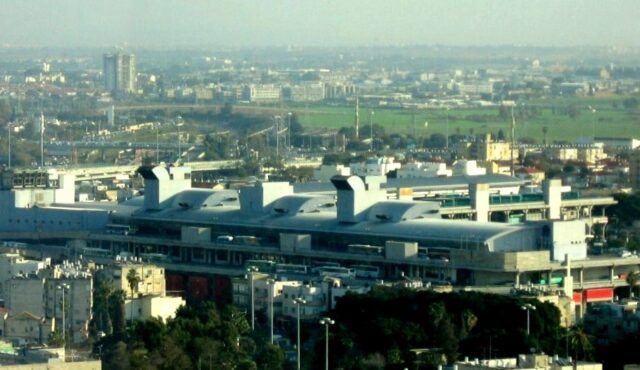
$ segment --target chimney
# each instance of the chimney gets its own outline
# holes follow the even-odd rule
[[[191,170],[187,167],[143,166],[136,171],[144,178],[144,208],[150,210],[158,210],[167,207],[170,203],[170,199],[175,195],[180,192],[191,188]]]
[[[331,180],[337,191],[337,218],[339,222],[348,223],[357,223],[366,220],[367,216],[367,212],[370,207],[379,202],[387,200],[386,190],[381,189],[381,185],[385,180],[385,176],[368,176],[363,178],[356,176],[333,176]]]
[[[293,194],[293,187],[287,182],[269,182],[265,183],[261,182],[257,182],[254,186],[249,186],[241,188],[239,192],[239,198],[242,213],[248,215],[255,215],[267,213],[269,211],[269,207],[277,200],[285,196]]]

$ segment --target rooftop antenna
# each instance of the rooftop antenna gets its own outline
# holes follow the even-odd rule
[[[355,106],[355,141],[359,140],[359,99],[358,92],[356,89]]]

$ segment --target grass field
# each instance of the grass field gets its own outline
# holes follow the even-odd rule
[[[541,114],[526,120],[516,119],[517,137],[532,137],[538,142],[542,141],[544,126],[548,129],[547,137],[549,142],[558,141],[571,141],[580,137],[590,137],[594,132],[595,136],[620,137],[640,136],[640,112],[625,110],[621,103],[624,97],[612,97],[560,99],[532,101],[529,105],[541,108]],[[510,121],[502,120],[498,114],[498,108],[477,108],[472,109],[452,109],[448,111],[441,109],[419,110],[415,112],[415,129],[418,137],[435,133],[445,133],[448,119],[449,134],[469,134],[471,129],[475,134],[496,133],[502,129],[507,137],[510,130]],[[291,109],[297,112],[301,125],[312,128],[336,129],[342,127],[352,127],[354,120],[354,110],[350,107],[311,106]],[[373,123],[383,126],[388,133],[396,133],[413,134],[413,114],[410,110],[394,109],[374,109]],[[361,131],[366,135],[369,126],[371,109],[360,108],[360,121]],[[579,112],[576,118],[571,118],[560,110],[574,104]],[[589,106],[597,110],[594,114]],[[553,106],[558,113],[553,114]],[[429,123],[425,129],[424,121]]]

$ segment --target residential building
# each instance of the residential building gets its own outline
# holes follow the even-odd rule
[[[321,101],[325,99],[325,88],[323,83],[318,82],[316,83],[307,83],[296,85],[290,87],[290,100],[294,102],[312,102]]]
[[[516,358],[497,358],[481,360],[476,359],[472,360],[467,359],[454,363],[458,370],[488,370],[493,369],[512,370],[602,370],[602,364],[593,362],[578,361],[571,358],[561,358],[558,356],[551,356],[543,354],[527,354],[520,355]]]
[[[131,54],[124,54],[120,52],[112,54],[104,54],[103,59],[103,69],[104,85],[105,89],[113,94],[131,94],[136,93],[137,89],[136,81],[137,83],[136,60],[135,55]]]
[[[478,166],[478,162],[474,160],[462,160],[454,162],[451,169],[453,175],[475,176],[486,175],[487,173],[486,168],[480,167]]]
[[[512,148],[510,142],[500,141],[495,141],[491,139],[491,135],[487,134],[484,141],[477,143],[477,159],[481,161],[509,161],[513,158],[517,159],[519,154],[517,148]]]
[[[125,299],[125,314],[127,319],[136,320],[145,320],[153,318],[159,318],[164,321],[173,318],[180,307],[186,305],[186,301],[182,297],[176,296],[161,296],[145,295],[132,300],[130,299]]]
[[[634,190],[640,190],[640,151],[636,150],[630,155],[629,162],[629,177],[631,185]]]
[[[539,169],[531,167],[522,167],[515,170],[515,176],[528,181],[533,185],[540,185],[545,179],[545,172]]]
[[[374,157],[366,159],[364,162],[354,163],[350,163],[351,173],[357,176],[385,176],[390,172],[401,168],[402,164],[398,162],[395,162],[395,158],[391,157]]]
[[[349,166],[346,166],[339,164],[335,165],[321,165],[320,167],[313,170],[313,179],[317,181],[324,182],[329,182],[331,178],[336,175],[347,176],[351,175],[351,170]]]
[[[397,178],[408,178],[431,177],[444,177],[452,175],[452,170],[446,168],[446,163],[428,162],[413,162],[402,165],[402,167],[398,169],[396,174]]]
[[[280,86],[272,85],[264,85],[262,84],[258,85],[252,84],[244,87],[243,96],[244,99],[250,102],[263,103],[280,101],[282,94],[282,90]]]

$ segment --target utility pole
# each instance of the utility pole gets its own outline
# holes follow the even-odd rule
[[[514,103],[511,107],[511,114],[512,118],[511,127],[511,145],[510,152],[511,159],[510,170],[511,176],[515,176],[515,161],[514,150],[516,149],[515,128],[516,124],[515,119],[514,108],[515,104]]]
[[[359,140],[359,98],[358,93],[356,90],[355,105],[355,139],[356,141]]]
[[[41,111],[40,124],[40,145],[41,163],[41,167],[44,167],[45,163],[44,158],[44,135],[45,125],[44,116],[42,112]]]

